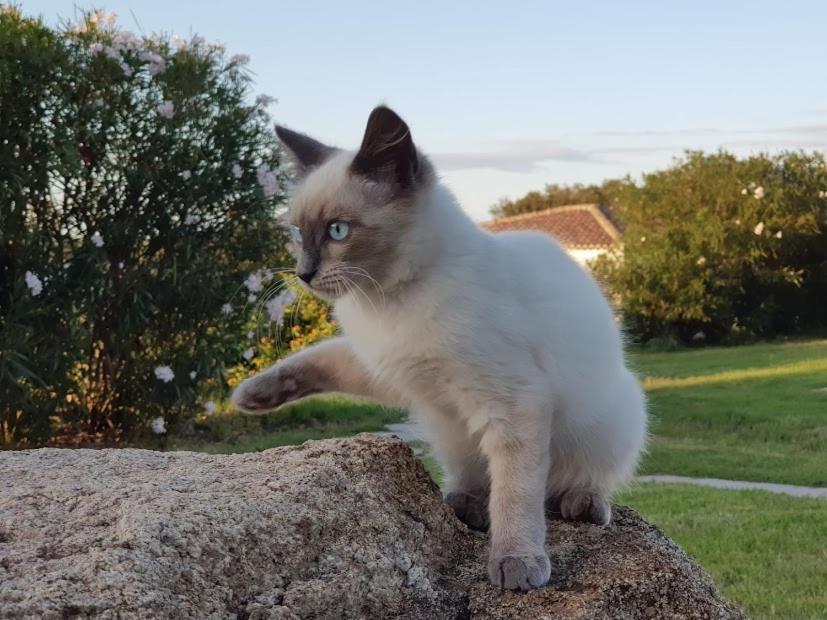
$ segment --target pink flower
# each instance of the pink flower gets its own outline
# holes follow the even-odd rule
[[[169,100],[165,100],[157,106],[157,110],[160,115],[165,118],[169,119],[173,118],[175,112],[173,102]]]

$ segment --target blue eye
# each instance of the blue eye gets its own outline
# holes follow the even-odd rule
[[[290,226],[290,233],[291,241],[295,244],[302,244],[302,238],[300,229],[296,226]]]
[[[328,232],[331,239],[338,241],[344,240],[349,235],[349,226],[347,222],[341,221],[335,221],[329,225]]]

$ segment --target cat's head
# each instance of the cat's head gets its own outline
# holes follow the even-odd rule
[[[292,155],[300,180],[290,200],[288,220],[293,232],[293,253],[297,261],[296,273],[308,288],[323,298],[334,299],[353,291],[369,291],[391,287],[401,279],[416,261],[417,243],[411,237],[417,218],[417,198],[434,184],[434,176],[429,162],[416,150],[407,124],[391,109],[381,105],[373,110],[368,120],[361,146],[357,152],[339,150],[325,145],[307,136],[280,126],[276,128],[279,138]]]

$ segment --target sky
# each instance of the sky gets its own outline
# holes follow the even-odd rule
[[[226,44],[229,53],[249,53],[256,91],[278,98],[270,110],[274,120],[339,148],[358,148],[369,111],[380,102],[391,106],[409,123],[416,145],[433,159],[442,177],[475,220],[488,219],[488,210],[500,197],[515,198],[551,183],[591,183],[630,174],[633,178],[668,166],[687,149],[728,149],[739,154],[827,148],[827,3],[822,0],[752,1],[543,1],[464,2],[460,1],[374,2],[134,0],[22,0],[23,11],[54,24],[75,17],[78,8],[99,8],[117,13],[120,25],[137,33],[195,34]]]

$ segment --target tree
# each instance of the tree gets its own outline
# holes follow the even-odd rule
[[[554,207],[578,204],[598,204],[611,214],[617,206],[617,200],[620,193],[628,181],[622,180],[608,180],[600,185],[586,185],[580,184],[568,185],[548,184],[543,192],[533,191],[518,199],[514,200],[502,199],[491,208],[491,213],[495,218],[499,218],[539,211]]]
[[[628,184],[620,196],[618,214],[624,226],[623,247],[616,255],[599,261],[595,270],[621,301],[621,308],[630,330],[642,340],[671,334],[687,342],[702,331],[708,340],[734,341],[740,338],[799,332],[827,325],[823,300],[827,298],[827,174],[823,153],[785,153],[775,156],[760,155],[741,159],[723,151],[712,155],[693,151],[669,169],[644,176],[642,184]]]

